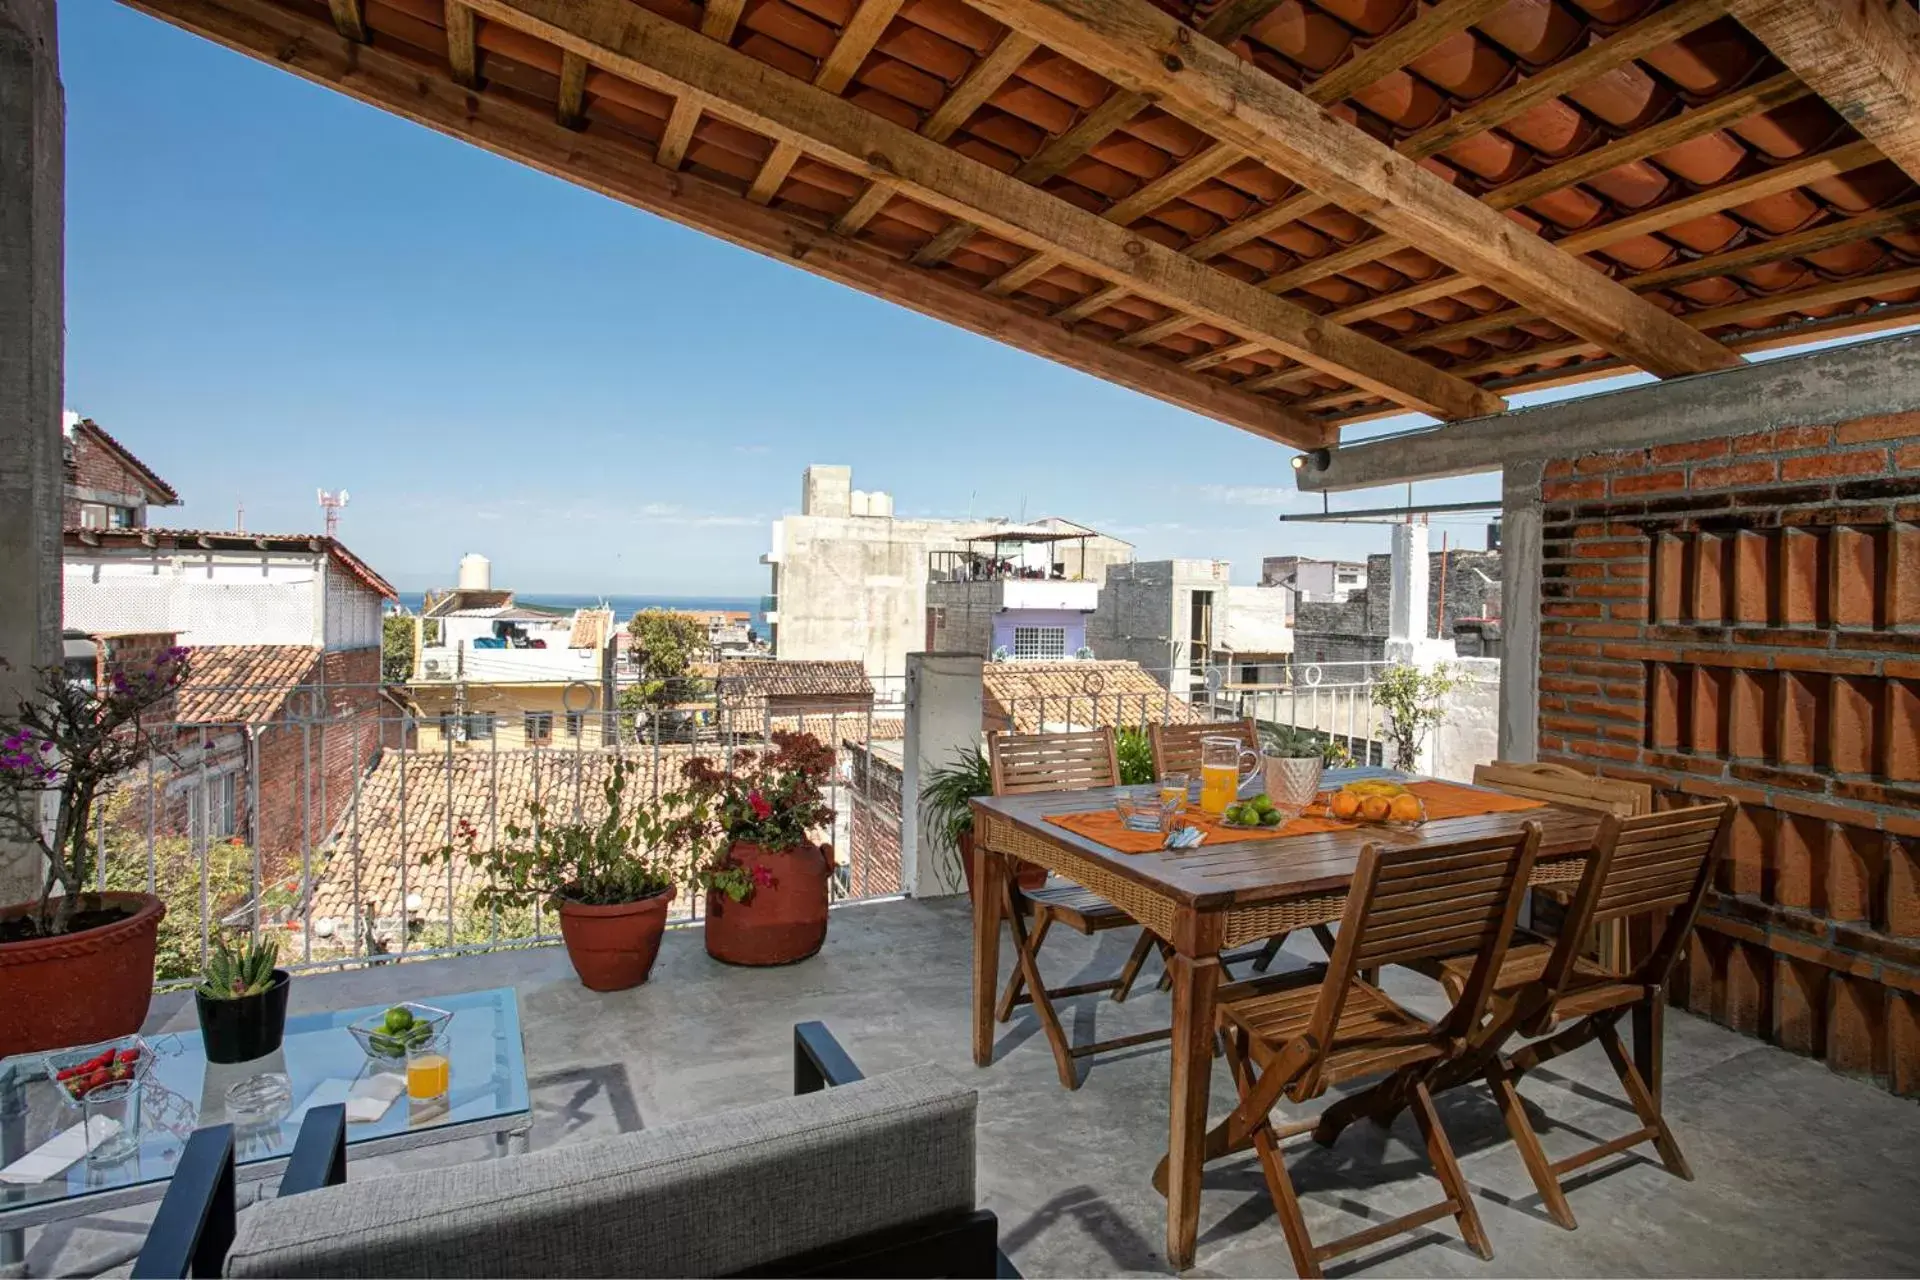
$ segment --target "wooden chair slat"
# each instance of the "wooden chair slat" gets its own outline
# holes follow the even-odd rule
[[[1197,777],[1201,764],[1201,740],[1206,737],[1237,737],[1245,749],[1259,751],[1260,741],[1255,721],[1248,719],[1198,724],[1149,724],[1148,733],[1156,779],[1177,771]]]
[[[1568,766],[1551,763],[1517,763],[1497,761],[1475,767],[1474,784],[1525,798],[1549,800],[1563,805],[1627,817],[1648,813],[1654,808],[1651,784],[1595,777]]]

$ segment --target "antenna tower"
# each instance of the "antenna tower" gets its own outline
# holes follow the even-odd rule
[[[318,493],[318,502],[324,513],[324,534],[330,538],[337,536],[339,511],[348,505],[349,494],[345,489],[335,492],[322,489]]]

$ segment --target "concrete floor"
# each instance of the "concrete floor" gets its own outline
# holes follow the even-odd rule
[[[1024,1011],[1003,1029],[991,1068],[970,1065],[968,1017],[970,935],[965,901],[855,905],[834,912],[829,943],[813,961],[779,970],[731,970],[707,959],[695,930],[670,934],[650,983],[634,991],[599,996],[580,987],[560,950],[544,949],[301,978],[294,987],[294,1009],[346,1007],[505,984],[518,987],[537,1114],[535,1148],[679,1120],[776,1096],[790,1089],[790,1024],[823,1019],[868,1074],[933,1060],[980,1089],[980,1201],[999,1215],[1005,1250],[1028,1276],[1163,1273],[1164,1205],[1147,1180],[1164,1147],[1168,1054],[1158,1045],[1091,1062],[1078,1092],[1063,1092],[1036,1022]],[[1339,1260],[1330,1274],[1506,1276],[1551,1275],[1888,1275],[1920,1273],[1920,1106],[1677,1011],[1668,1018],[1667,1112],[1698,1181],[1677,1181],[1649,1158],[1628,1154],[1585,1169],[1569,1186],[1580,1230],[1569,1234],[1547,1220],[1491,1102],[1476,1088],[1444,1096],[1440,1107],[1496,1252],[1491,1263],[1476,1258],[1444,1223]],[[1389,1135],[1360,1124],[1329,1150],[1289,1145],[1309,1224],[1325,1240],[1438,1197],[1412,1123],[1404,1115]],[[1293,1268],[1251,1153],[1209,1167],[1195,1276],[1289,1276]],[[1588,1045],[1522,1084],[1549,1153],[1557,1156],[1633,1127],[1600,1048]],[[29,1267],[34,1275],[118,1270],[143,1233],[150,1207],[29,1232]],[[1066,1019],[1077,1041],[1165,1024],[1170,1002],[1150,987],[1121,1007],[1094,997],[1071,1002]],[[1115,971],[1132,939],[1122,932],[1091,941],[1056,932],[1044,955],[1054,981]],[[479,1141],[408,1154],[408,1164],[448,1164],[485,1153]],[[1388,989],[1433,1013],[1430,983],[1396,971]],[[192,1009],[158,1003],[149,1029],[192,1027]],[[1232,1088],[1221,1066],[1213,1089],[1216,1115],[1231,1107]],[[355,1163],[352,1177],[375,1177],[392,1159]],[[1318,959],[1314,942],[1300,938],[1289,950]]]

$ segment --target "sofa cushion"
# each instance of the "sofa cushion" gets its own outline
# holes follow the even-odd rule
[[[931,1064],[675,1125],[510,1157],[370,1178],[260,1203],[244,1216],[225,1266],[229,1276],[699,1276],[729,1273],[943,1213],[971,1211],[975,1206],[974,1129],[976,1094]]]

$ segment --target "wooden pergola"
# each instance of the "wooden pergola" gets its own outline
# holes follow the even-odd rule
[[[1272,439],[1307,449],[1337,444],[1341,425],[1412,410],[1450,421],[1501,412],[1505,393],[1639,367],[1663,378],[1735,367],[1747,351],[1912,322],[1920,311],[1920,20],[1912,0],[874,0],[166,0],[127,0],[150,14],[440,131],[812,272]]]

